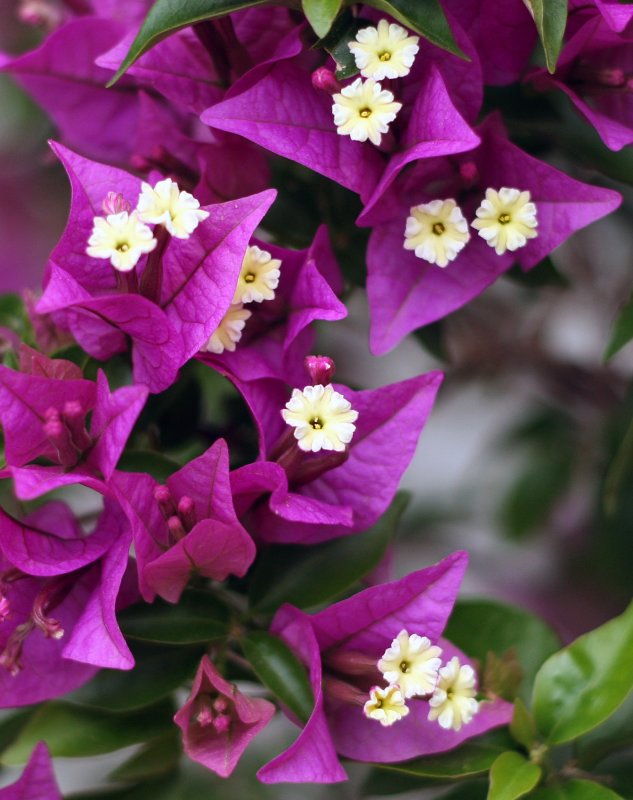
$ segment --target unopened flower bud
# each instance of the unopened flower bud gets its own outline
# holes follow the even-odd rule
[[[334,360],[326,356],[316,355],[307,355],[304,360],[304,365],[307,372],[313,385],[326,385],[331,383],[335,370]]]
[[[131,205],[120,192],[109,191],[104,199],[102,203],[102,208],[106,216],[112,214],[117,214],[121,212],[131,212]]]
[[[333,95],[341,91],[342,86],[333,72],[325,67],[319,67],[311,75],[313,89],[323,91],[330,95]]]

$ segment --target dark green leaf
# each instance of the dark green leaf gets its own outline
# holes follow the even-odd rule
[[[554,787],[549,787],[538,791],[532,796],[534,800],[622,800],[621,796],[604,786],[595,782],[586,780],[576,780]]]
[[[622,704],[633,687],[633,671],[630,667],[633,662],[633,602],[622,615],[581,637],[549,658],[540,669],[535,680],[532,706],[538,728],[549,744],[559,744],[573,740],[596,727],[610,716]]]
[[[400,492],[380,520],[366,532],[308,548],[298,546],[272,547],[263,554],[254,571],[250,594],[251,606],[258,611],[272,614],[285,601],[303,609],[314,606],[339,596],[375,568],[380,562],[395,533],[398,521],[408,502],[408,496]]]
[[[16,738],[28,720],[35,711],[35,707],[30,707],[25,709],[20,709],[17,711],[2,711],[0,722],[0,752],[6,749]]]
[[[152,605],[146,604],[136,605],[125,610],[118,617],[121,629],[127,637],[144,641],[168,644],[189,644],[204,643],[223,638],[227,635],[229,622],[227,609],[218,599],[203,591],[188,589],[183,593],[178,604],[173,605],[157,599]]]
[[[526,271],[521,268],[518,264],[514,266],[505,274],[507,278],[520,285],[529,288],[538,288],[546,286],[565,287],[569,286],[570,282],[556,267],[551,257],[547,256],[532,268]]]
[[[17,294],[2,294],[0,297],[0,327],[5,327],[17,333],[23,333],[27,321],[23,300]]]
[[[615,713],[599,726],[583,736],[575,742],[574,749],[575,755],[582,769],[590,769],[614,752],[633,745],[633,693],[631,693],[623,704],[619,707]]]
[[[545,659],[559,648],[560,642],[551,629],[539,618],[521,609],[490,600],[464,600],[457,603],[447,627],[444,635],[469,655],[483,663],[489,651],[501,656],[511,648],[515,649],[525,674],[521,692],[523,697],[529,697],[529,691],[536,672]]]
[[[336,77],[340,80],[345,80],[359,73],[353,55],[348,46],[350,42],[354,41],[359,30],[372,25],[372,21],[354,16],[348,10],[337,18],[327,36],[316,45],[322,47],[331,55],[336,65]]]
[[[621,309],[615,321],[610,340],[604,354],[604,361],[608,360],[633,339],[633,295]]]
[[[528,794],[539,782],[542,770],[539,766],[526,760],[522,755],[513,751],[509,751],[499,756],[492,766],[490,772],[490,786],[487,800],[515,800]]]
[[[163,482],[171,475],[180,469],[181,465],[161,453],[153,451],[135,450],[126,450],[122,456],[116,467],[120,470],[131,472],[144,472],[149,474],[159,482]]]
[[[138,781],[171,771],[177,767],[181,753],[179,730],[174,725],[171,731],[160,737],[148,742],[129,759],[117,768],[108,776],[111,780],[129,782]]]
[[[512,721],[510,725],[510,733],[515,740],[529,751],[533,746],[535,738],[536,730],[534,719],[524,703],[519,697],[514,702],[514,713]]]
[[[568,0],[526,0],[533,17],[544,49],[547,67],[550,73],[554,73],[562,45],[567,18]]]
[[[246,657],[263,684],[304,723],[311,715],[314,705],[314,698],[306,670],[286,644],[276,637],[263,631],[256,631],[246,635],[241,641],[241,646]]]
[[[130,671],[103,669],[89,683],[74,692],[66,698],[70,702],[114,712],[138,709],[152,704],[168,696],[194,674],[203,652],[202,648],[167,648],[137,643],[133,650],[136,661],[135,667]]]
[[[1,762],[12,766],[26,763],[38,741],[45,741],[53,757],[80,757],[104,754],[156,737],[171,729],[174,709],[171,703],[167,702],[129,714],[112,714],[60,702],[50,702],[43,706],[31,717],[14,742],[2,755]]]
[[[109,85],[114,84],[140,56],[169,35],[183,28],[201,21],[219,17],[241,9],[264,4],[270,0],[186,0],[156,0],[151,8],[119,69]]]
[[[422,758],[398,764],[377,765],[377,769],[407,774],[414,776],[438,779],[450,779],[470,777],[487,772],[499,756],[504,752],[505,748],[497,745],[480,743],[474,741],[465,744],[455,750],[440,756]]]
[[[370,0],[366,4],[387,13],[434,44],[461,57],[466,58],[454,39],[449,25],[439,0]]]
[[[342,0],[302,0],[302,4],[303,10],[314,31],[319,37],[323,37],[329,32],[336,17],[341,7]]]

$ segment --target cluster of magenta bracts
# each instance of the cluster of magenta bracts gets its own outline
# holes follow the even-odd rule
[[[630,66],[617,60],[630,57],[630,8],[597,0],[572,9],[569,37],[556,76],[525,72],[535,35],[533,21],[519,0],[485,26],[473,25],[481,0],[446,0],[446,11],[468,63],[422,40],[412,71],[398,83],[403,107],[381,148],[337,134],[329,96],[319,88],[322,71],[334,68],[286,8],[256,8],[176,33],[147,52],[111,90],[104,88],[124,56],[149,2],[24,0],[23,19],[45,23],[50,33],[38,50],[0,63],[50,112],[64,143],[51,146],[70,177],[72,196],[68,225],[52,254],[32,320],[42,353],[21,346],[19,371],[0,366],[0,416],[5,439],[6,469],[19,501],[30,501],[62,486],[81,484],[103,495],[103,511],[89,537],[65,503],[52,499],[21,520],[3,511],[0,520],[0,705],[28,704],[59,696],[88,681],[99,668],[133,669],[134,660],[117,624],[116,611],[139,600],[177,602],[193,574],[218,582],[247,574],[260,543],[313,544],[364,531],[385,512],[411,459],[443,376],[434,372],[367,392],[331,385],[333,364],[311,356],[314,321],[343,319],[342,278],[323,226],[305,251],[288,250],[253,238],[274,200],[266,151],[295,160],[359,194],[364,206],[357,223],[372,228],[367,256],[372,351],[384,354],[412,330],[455,310],[485,289],[516,261],[512,253],[497,255],[478,237],[444,270],[403,248],[404,226],[413,206],[452,197],[470,217],[487,188],[515,187],[530,194],[539,214],[538,231],[515,256],[524,269],[532,267],[573,233],[619,206],[618,193],[579,182],[516,148],[496,114],[475,127],[484,87],[525,78],[538,87],[554,84],[564,89],[614,149],[632,141]],[[339,756],[385,763],[453,749],[460,741],[510,721],[511,707],[498,699],[483,699],[474,718],[459,728],[439,726],[417,702],[395,726],[379,725],[356,703],[341,698],[341,666],[357,659],[376,665],[399,632],[417,633],[440,645],[445,659],[467,659],[441,637],[466,566],[466,554],[458,553],[400,580],[375,586],[311,616],[284,605],[271,625],[308,668],[316,705],[295,744],[259,771],[263,782],[345,780]],[[193,357],[232,380],[251,410],[260,441],[258,459],[231,472],[227,444],[221,439],[159,485],[150,475],[118,471],[117,464],[149,393],[163,392],[177,380],[179,369]],[[176,716],[188,755],[226,776],[250,740],[269,722],[275,707],[240,694],[205,656],[188,700]],[[132,214],[140,195],[165,180],[199,200],[198,223],[183,237],[169,228],[170,217],[150,219],[155,239],[123,273],[93,248],[97,220]],[[254,246],[282,264],[273,299],[252,304],[251,319],[233,351],[209,352],[208,345],[234,305],[247,249]],[[111,392],[104,372],[90,382],[73,363],[44,355],[71,338],[98,362],[129,351],[134,384]],[[328,439],[320,415],[299,419],[301,402],[325,393],[345,417],[335,437]],[[29,771],[47,770],[38,750]],[[374,25],[380,18],[372,9],[361,10]],[[500,48],[510,28],[512,47]]]

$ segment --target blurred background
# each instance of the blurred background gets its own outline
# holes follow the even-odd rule
[[[348,319],[319,328],[319,349],[336,359],[339,381],[363,388],[379,386],[437,368],[446,370],[447,378],[402,487],[412,494],[393,556],[394,578],[432,563],[455,549],[467,549],[472,556],[463,594],[499,598],[538,613],[567,641],[620,612],[631,596],[633,568],[633,394],[631,390],[633,346],[628,346],[606,363],[604,357],[616,316],[633,287],[633,154],[608,152],[592,129],[574,115],[563,98],[550,99],[560,137],[547,128],[531,129],[507,113],[515,141],[578,179],[616,188],[626,199],[620,211],[582,231],[527,275],[512,271],[465,308],[409,337],[390,355],[377,359],[368,352],[368,309],[363,284],[362,233],[349,242],[334,225],[331,230],[348,280]],[[65,225],[69,196],[63,169],[53,161],[45,141],[56,132],[45,116],[7,76],[0,74],[0,193],[1,293],[37,289],[48,254]],[[278,721],[268,740],[259,741],[241,765],[237,779],[224,787],[214,781],[214,797],[295,797],[294,789],[265,789],[254,782],[252,763],[261,763],[261,749],[279,752],[279,737],[293,739],[286,721]],[[34,47],[39,31],[18,21],[16,0],[0,2],[0,50],[14,55]],[[63,791],[79,790],[112,768],[112,757],[94,760],[95,773],[60,763],[59,776]],[[276,185],[290,196],[315,178],[281,160],[274,171]],[[301,789],[302,797],[353,798],[363,769],[355,766],[350,786]],[[210,783],[192,768],[190,796]],[[14,778],[10,770],[0,776],[3,785]],[[357,202],[345,193],[341,204]],[[488,98],[503,105],[505,95]]]

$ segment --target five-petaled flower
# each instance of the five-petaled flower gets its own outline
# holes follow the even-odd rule
[[[476,212],[477,219],[473,220],[472,227],[479,231],[479,236],[485,240],[489,246],[494,248],[497,255],[502,255],[507,251],[513,252],[526,245],[528,240],[537,237],[537,207],[531,200],[530,192],[513,188],[503,187],[498,191],[492,188],[487,188],[485,196]]]
[[[95,217],[93,230],[88,241],[87,254],[93,258],[108,259],[116,270],[123,272],[128,272],[134,268],[143,254],[149,253],[156,247],[157,241],[151,229],[140,220],[137,212],[122,211],[102,217]]]
[[[163,225],[174,238],[186,239],[192,234],[199,224],[209,216],[209,212],[201,209],[199,201],[188,192],[181,190],[172,179],[167,178],[157,182],[153,188],[146,182],[142,183],[137,209],[140,218],[143,222]]]
[[[342,88],[341,92],[333,95],[332,111],[338,134],[350,136],[352,140],[363,142],[368,140],[377,146],[381,144],[383,134],[388,132],[390,123],[394,121],[402,106],[400,102],[395,102],[393,93],[382,88],[381,84],[370,78],[364,81],[358,77],[353,83]]]
[[[354,57],[356,65],[363,77],[372,78],[376,80],[401,78],[408,75],[419,50],[419,37],[409,35],[405,28],[395,23],[390,23],[385,19],[381,19],[376,27],[371,26],[363,28],[357,32],[355,40],[347,45]]]
[[[355,423],[358,418],[358,412],[352,409],[351,403],[329,384],[325,385],[307,386],[302,390],[294,389],[291,397],[282,413],[284,421],[295,429],[294,436],[301,450],[314,453],[324,450],[343,451],[351,441],[355,430]]]

